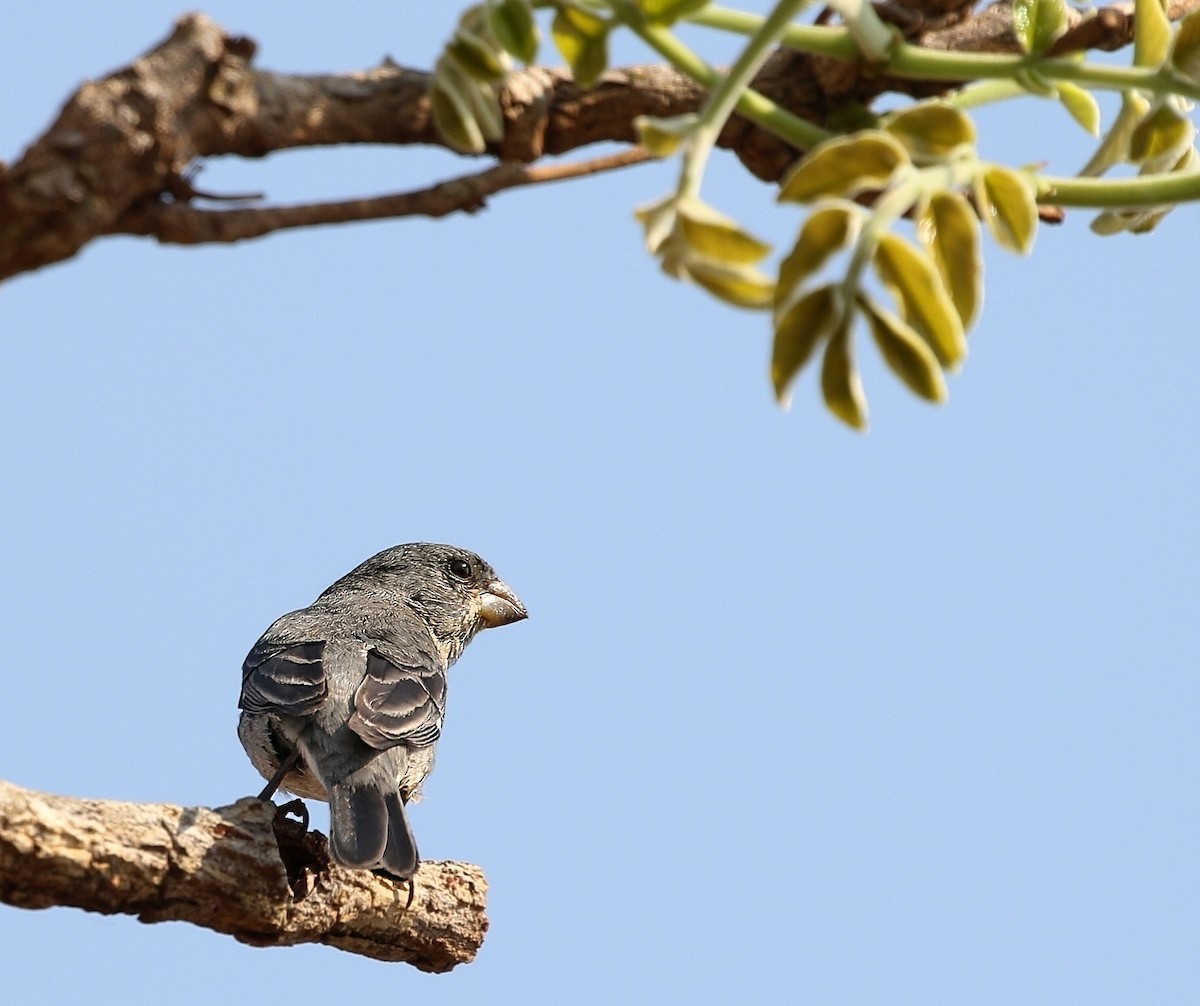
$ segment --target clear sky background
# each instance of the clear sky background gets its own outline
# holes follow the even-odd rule
[[[389,222],[287,234],[233,247],[169,248],[118,238],[0,288],[0,628],[4,641],[0,776],[36,789],[93,797],[220,806],[261,786],[235,737],[240,661],[263,629],[378,549],[406,540],[445,540],[479,550],[527,601],[530,621],[479,638],[455,670],[438,768],[412,818],[425,856],[478,862],[489,876],[491,930],[477,962],[437,977],[320,947],[263,950],[187,925],[0,907],[0,976],[14,1003],[245,1004],[299,997],[306,1002],[497,1003],[1184,1003],[1200,996],[1198,504],[1196,210],[1179,211],[1151,238],[1093,238],[1084,212],[1040,233],[1032,260],[989,248],[986,308],[947,406],[934,409],[904,393],[863,345],[873,430],[863,438],[828,416],[808,374],[789,413],[774,406],[766,377],[768,323],[664,278],[643,251],[632,208],[668,191],[675,167],[651,166],[608,177],[502,195],[475,218]],[[120,6],[46,2],[10,11],[0,49],[0,157],[15,159],[79,83],[125,63],[162,38],[182,6],[152,0]],[[219,2],[204,6],[229,31],[258,39],[260,67],[301,73],[361,69],[384,57],[428,68],[454,19],[455,5]],[[435,151],[362,150],[298,153],[206,167],[201,186],[291,201],[409,189],[477,166]],[[1088,141],[1059,108],[1032,102],[984,121],[989,154],[1069,172],[1087,157]],[[704,191],[712,201],[782,246],[800,217],[773,211],[773,193],[720,156]]]

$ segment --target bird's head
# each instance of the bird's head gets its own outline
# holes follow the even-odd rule
[[[498,577],[490,565],[473,552],[454,546],[422,542],[395,546],[367,560],[344,579],[356,578],[370,585],[371,591],[392,595],[418,613],[429,627],[451,663],[474,635],[481,629],[496,627],[525,619],[528,612],[513,590]]]

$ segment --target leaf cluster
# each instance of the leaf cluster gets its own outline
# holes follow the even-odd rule
[[[1135,0],[1134,69],[1122,75],[1051,53],[1071,22],[1065,0],[1013,0],[1013,30],[1023,57],[938,53],[908,44],[866,0],[830,0],[844,28],[802,27],[793,22],[803,0],[780,0],[765,18],[717,7],[703,0],[486,0],[465,12],[439,60],[430,89],[435,122],[452,146],[476,154],[503,137],[497,87],[514,63],[534,60],[541,40],[534,8],[549,8],[549,37],[583,89],[594,85],[608,65],[610,36],[626,28],[711,91],[700,112],[672,118],[644,118],[636,124],[644,148],[657,157],[681,156],[678,190],[637,211],[648,248],[669,275],[696,283],[731,306],[771,311],[773,334],[770,373],[776,396],[785,405],[800,371],[820,356],[820,388],[828,409],[854,428],[866,428],[868,407],[856,359],[855,332],[860,318],[889,369],[911,392],[933,403],[947,399],[946,376],[959,369],[967,356],[967,334],[979,315],[983,297],[982,230],[1007,250],[1028,254],[1038,226],[1038,201],[1101,207],[1092,229],[1102,234],[1150,231],[1175,204],[1148,196],[1165,177],[1200,175],[1189,96],[1200,95],[1200,11],[1171,26],[1163,0]],[[953,98],[926,100],[881,117],[865,111],[863,127],[837,136],[792,116],[752,90],[752,72],[778,43],[844,58],[848,50],[878,69],[930,79],[977,80]],[[807,208],[795,241],[773,273],[765,264],[771,247],[700,197],[705,160],[733,108],[809,152],[780,183],[779,202]],[[1028,94],[1058,101],[1085,130],[1099,136],[1102,116],[1093,89],[1121,90],[1121,109],[1078,179],[1054,179],[1025,168],[981,161],[969,106]],[[724,77],[685,46],[672,28],[683,20],[747,36],[744,51]],[[1147,194],[1119,204],[1101,175],[1121,164],[1135,168]],[[912,238],[900,232],[901,221],[912,223]]]

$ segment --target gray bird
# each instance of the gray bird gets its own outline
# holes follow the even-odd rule
[[[298,796],[328,801],[331,809],[330,849],[335,860],[348,867],[383,870],[401,879],[412,878],[420,859],[404,809],[431,770],[445,712],[446,671],[480,629],[508,624],[528,617],[522,602],[485,561],[470,551],[442,544],[414,543],[392,547],[370,558],[326,589],[312,605],[278,618],[252,648],[243,666],[238,735],[254,766],[269,781],[263,799],[280,786]]]

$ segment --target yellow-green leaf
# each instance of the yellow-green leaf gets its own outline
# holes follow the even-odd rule
[[[890,368],[913,392],[927,400],[940,403],[946,400],[947,389],[939,362],[927,343],[909,326],[897,316],[876,304],[869,297],[862,297],[860,301],[867,315],[869,327],[882,356]]]
[[[641,143],[651,155],[661,158],[670,156],[691,136],[699,117],[695,112],[671,117],[638,116],[634,120],[634,125],[638,132]]]
[[[1136,215],[1129,225],[1130,233],[1137,235],[1153,232],[1173,207],[1165,207],[1151,211],[1145,211]]]
[[[687,199],[679,201],[677,208],[679,226],[689,250],[702,257],[731,265],[750,264],[760,261],[770,252],[771,246],[755,238],[740,228],[737,223],[706,204],[694,199]]]
[[[644,227],[646,244],[649,252],[654,255],[658,254],[663,244],[671,234],[675,226],[677,198],[673,195],[657,202],[640,207],[635,212],[635,217]]]
[[[857,234],[861,220],[861,212],[851,204],[820,206],[812,212],[804,223],[794,248],[781,263],[776,288],[775,307],[777,312],[785,308],[788,302],[807,279],[822,268],[833,255],[847,246]]]
[[[1181,22],[1176,33],[1170,59],[1172,68],[1182,77],[1195,84],[1200,83],[1200,11],[1193,10]]]
[[[970,328],[977,314],[983,296],[983,276],[979,220],[964,196],[952,191],[935,192],[918,215],[917,228],[918,237],[932,257],[961,321],[964,331]]]
[[[917,162],[943,158],[962,145],[975,144],[976,132],[972,120],[962,111],[941,101],[926,101],[884,117],[883,124],[886,131],[900,140]]]
[[[1171,42],[1172,30],[1162,0],[1134,0],[1134,62],[1135,66],[1154,68],[1160,67],[1167,57]]]
[[[494,0],[488,6],[487,13],[489,27],[502,47],[522,62],[528,64],[535,60],[539,46],[539,32],[529,0]]]
[[[1193,134],[1193,128],[1189,120],[1182,117],[1169,104],[1162,104],[1147,117],[1134,129],[1130,139],[1129,160],[1134,163],[1177,157],[1179,152],[1189,145]]]
[[[1099,236],[1108,236],[1126,232],[1136,234],[1148,233],[1157,227],[1173,207],[1144,208],[1135,210],[1119,210],[1102,212],[1090,223],[1090,229]]]
[[[1098,214],[1091,222],[1089,226],[1092,232],[1100,236],[1110,236],[1127,231],[1129,227],[1131,215],[1128,211],[1121,211],[1104,211]]]
[[[1121,232],[1141,234],[1153,231],[1173,208],[1172,204],[1107,211],[1100,214],[1091,222],[1091,229],[1097,234],[1105,236]],[[1195,170],[1197,161],[1200,157],[1192,146],[1188,146],[1173,164],[1160,166],[1144,163],[1139,171],[1140,175],[1159,173],[1165,169],[1170,172],[1189,172]]]
[[[903,146],[886,132],[872,130],[826,141],[811,151],[785,178],[778,197],[780,201],[807,202],[822,196],[849,196],[865,189],[885,187],[899,168],[910,162]]]
[[[669,25],[680,19],[698,11],[709,5],[709,0],[638,0],[638,5],[644,14],[648,23],[658,25]]]
[[[790,402],[789,389],[794,379],[808,362],[820,344],[832,334],[841,320],[841,306],[833,285],[825,284],[807,293],[785,312],[776,324],[771,363],[771,377],[777,401],[786,408]]]
[[[564,5],[557,8],[556,17],[568,30],[582,37],[596,39],[606,37],[612,25],[597,14],[590,13],[575,5]]]
[[[1100,109],[1096,100],[1090,92],[1070,82],[1060,82],[1057,86],[1057,97],[1074,120],[1093,136],[1098,136],[1101,119]]]
[[[485,138],[457,75],[444,73],[443,58],[435,69],[430,98],[433,121],[439,132],[454,149],[464,153],[481,154],[486,148]]]
[[[896,234],[888,233],[881,238],[874,254],[874,264],[881,280],[893,295],[904,317],[930,345],[944,367],[955,367],[967,356],[967,344],[961,319],[930,257]]]
[[[1038,220],[1038,215],[1033,186],[1027,175],[999,165],[989,165],[976,180],[975,192],[981,213],[995,240],[1004,248],[1026,255],[1032,246]]]
[[[771,278],[760,271],[749,266],[733,266],[706,259],[685,257],[682,264],[693,280],[720,299],[734,306],[756,309],[768,306],[773,298],[774,283]]]
[[[591,87],[608,66],[608,23],[575,7],[560,7],[552,20],[551,35],[559,51],[568,64],[579,87],[586,89]]]
[[[1068,23],[1067,9],[1062,0],[1014,0],[1012,12],[1013,30],[1023,50],[1028,53],[1039,54],[1046,52],[1066,30]]]
[[[1101,142],[1096,152],[1080,172],[1082,176],[1092,177],[1101,175],[1111,167],[1124,161],[1128,156],[1130,138],[1133,131],[1150,110],[1150,103],[1145,97],[1135,91],[1125,91],[1122,95],[1121,107],[1113,124]]]
[[[867,405],[860,376],[854,362],[851,335],[851,316],[847,313],[841,324],[828,341],[823,358],[821,373],[821,389],[826,406],[839,418],[855,429],[865,431],[867,424]]]

